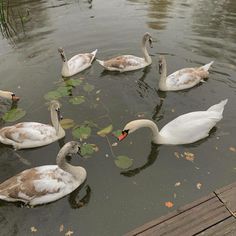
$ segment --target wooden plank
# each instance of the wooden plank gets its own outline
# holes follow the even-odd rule
[[[225,187],[215,191],[215,193],[219,198],[226,206],[231,213],[236,217],[236,187],[236,183],[234,183]]]
[[[235,236],[236,234],[236,219],[232,216],[225,220],[215,225],[214,225],[208,229],[198,234],[195,235],[197,236],[223,236],[221,235],[228,236]]]
[[[185,205],[170,213],[160,217],[145,224],[131,231],[124,235],[125,236],[131,236],[136,235],[146,230],[164,222],[180,214],[185,211],[195,207],[200,204],[209,200],[213,198],[216,198],[215,194],[212,193],[208,195],[196,200],[196,201],[190,203]]]

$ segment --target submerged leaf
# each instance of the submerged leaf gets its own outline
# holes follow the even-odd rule
[[[61,128],[67,129],[71,128],[75,126],[75,124],[74,120],[70,119],[66,118],[68,119],[62,119],[60,122],[61,126],[63,127]]]
[[[112,131],[113,127],[114,126],[110,125],[97,132],[98,135],[102,137],[104,137]]]
[[[44,95],[44,98],[47,100],[52,100],[57,99],[63,96],[59,93],[61,92],[59,92],[55,90],[56,91],[51,91]]]
[[[89,155],[93,154],[95,151],[98,151],[98,147],[94,144],[83,144],[81,147],[81,151],[80,151],[82,156]]]
[[[4,121],[9,122],[13,122],[25,116],[26,112],[23,109],[19,108],[15,108],[13,109],[12,109],[4,114],[2,118]]]
[[[93,91],[95,87],[95,86],[88,83],[86,83],[83,87],[84,91],[89,92]]]
[[[132,166],[133,162],[133,159],[130,159],[130,158],[126,156],[120,155],[120,157],[119,155],[115,161],[116,166],[122,169],[126,169]]]
[[[79,139],[87,139],[91,134],[91,128],[87,126],[82,126],[74,128],[72,132],[73,136]]]
[[[78,86],[82,83],[81,79],[70,79],[65,82],[67,86]]]
[[[72,98],[68,101],[71,103],[75,105],[78,105],[84,102],[85,101],[85,97],[83,96],[77,96]]]

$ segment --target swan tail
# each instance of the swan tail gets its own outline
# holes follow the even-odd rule
[[[93,55],[92,62],[96,56],[98,50],[97,49],[92,52],[90,53]]]
[[[102,66],[104,66],[104,61],[103,61],[96,59],[97,62]]]
[[[221,114],[221,116],[224,110],[224,106],[227,104],[228,100],[229,99],[224,99],[226,100],[223,100],[219,103],[212,106],[207,110],[209,111],[213,111]]]
[[[208,71],[211,66],[214,62],[215,61],[211,61],[211,62],[205,65],[200,67],[200,69],[203,69],[204,71]]]

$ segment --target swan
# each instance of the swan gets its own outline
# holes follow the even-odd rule
[[[190,88],[198,84],[199,83],[204,81],[203,79],[208,77],[209,73],[208,71],[211,66],[214,62],[213,60],[209,63],[203,66],[196,68],[187,68],[181,69],[175,72],[168,76],[167,75],[167,64],[164,56],[162,54],[159,59],[159,72],[161,76],[159,82],[159,90],[164,91],[174,91],[186,89]]]
[[[61,126],[59,121],[60,119],[60,105],[58,101],[54,100],[50,103],[51,117],[51,121],[53,126],[35,122],[24,122],[15,124],[15,125],[3,127],[0,131],[0,142],[4,144],[11,145],[13,146],[15,150],[29,148],[33,148],[46,145],[51,143],[65,136],[65,132]]]
[[[63,61],[62,69],[61,73],[63,77],[69,77],[74,75],[90,67],[96,55],[97,51],[97,49],[90,53],[78,54],[72,57],[71,59],[67,60],[65,53],[63,48],[59,48],[58,51],[60,53],[62,61]]]
[[[147,127],[151,129],[153,136],[152,141],[157,144],[167,144],[172,145],[187,144],[195,142],[208,136],[210,131],[222,118],[223,111],[226,104],[228,100],[226,99],[219,103],[212,106],[205,111],[197,111],[181,115],[167,124],[159,131],[157,126],[153,121],[146,119],[135,120],[128,123],[124,128],[121,135],[117,138],[121,141],[129,134],[133,132],[142,127]]]
[[[76,154],[80,150],[80,146],[78,142],[72,141],[67,143],[62,147],[57,156],[56,161],[57,165],[48,165],[40,166],[25,170],[14,176],[6,180],[0,184],[0,199],[11,202],[15,202],[20,201],[30,205],[36,205],[48,203],[59,199],[70,193],[82,184],[85,180],[87,175],[86,171],[83,167],[79,166],[73,166],[69,164],[66,160],[66,156],[69,155]]]
[[[151,35],[148,32],[144,34],[142,41],[142,51],[144,55],[144,58],[138,57],[131,55],[124,55],[120,56],[104,61],[103,61],[96,59],[97,62],[101,65],[107,70],[112,71],[117,71],[122,72],[135,70],[143,68],[151,64],[152,62],[152,60],[147,51],[146,46],[146,42],[148,41],[151,48],[152,46],[152,39]]]
[[[14,101],[12,102],[16,102],[20,100],[20,97],[16,96],[15,93],[8,91],[0,90],[0,97],[8,99]]]

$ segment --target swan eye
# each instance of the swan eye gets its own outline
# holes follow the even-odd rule
[[[122,133],[122,135],[130,133],[129,132],[129,130],[123,130]]]
[[[17,96],[13,93],[10,95],[13,97]]]
[[[159,72],[161,75],[162,69],[162,64],[159,60]]]

